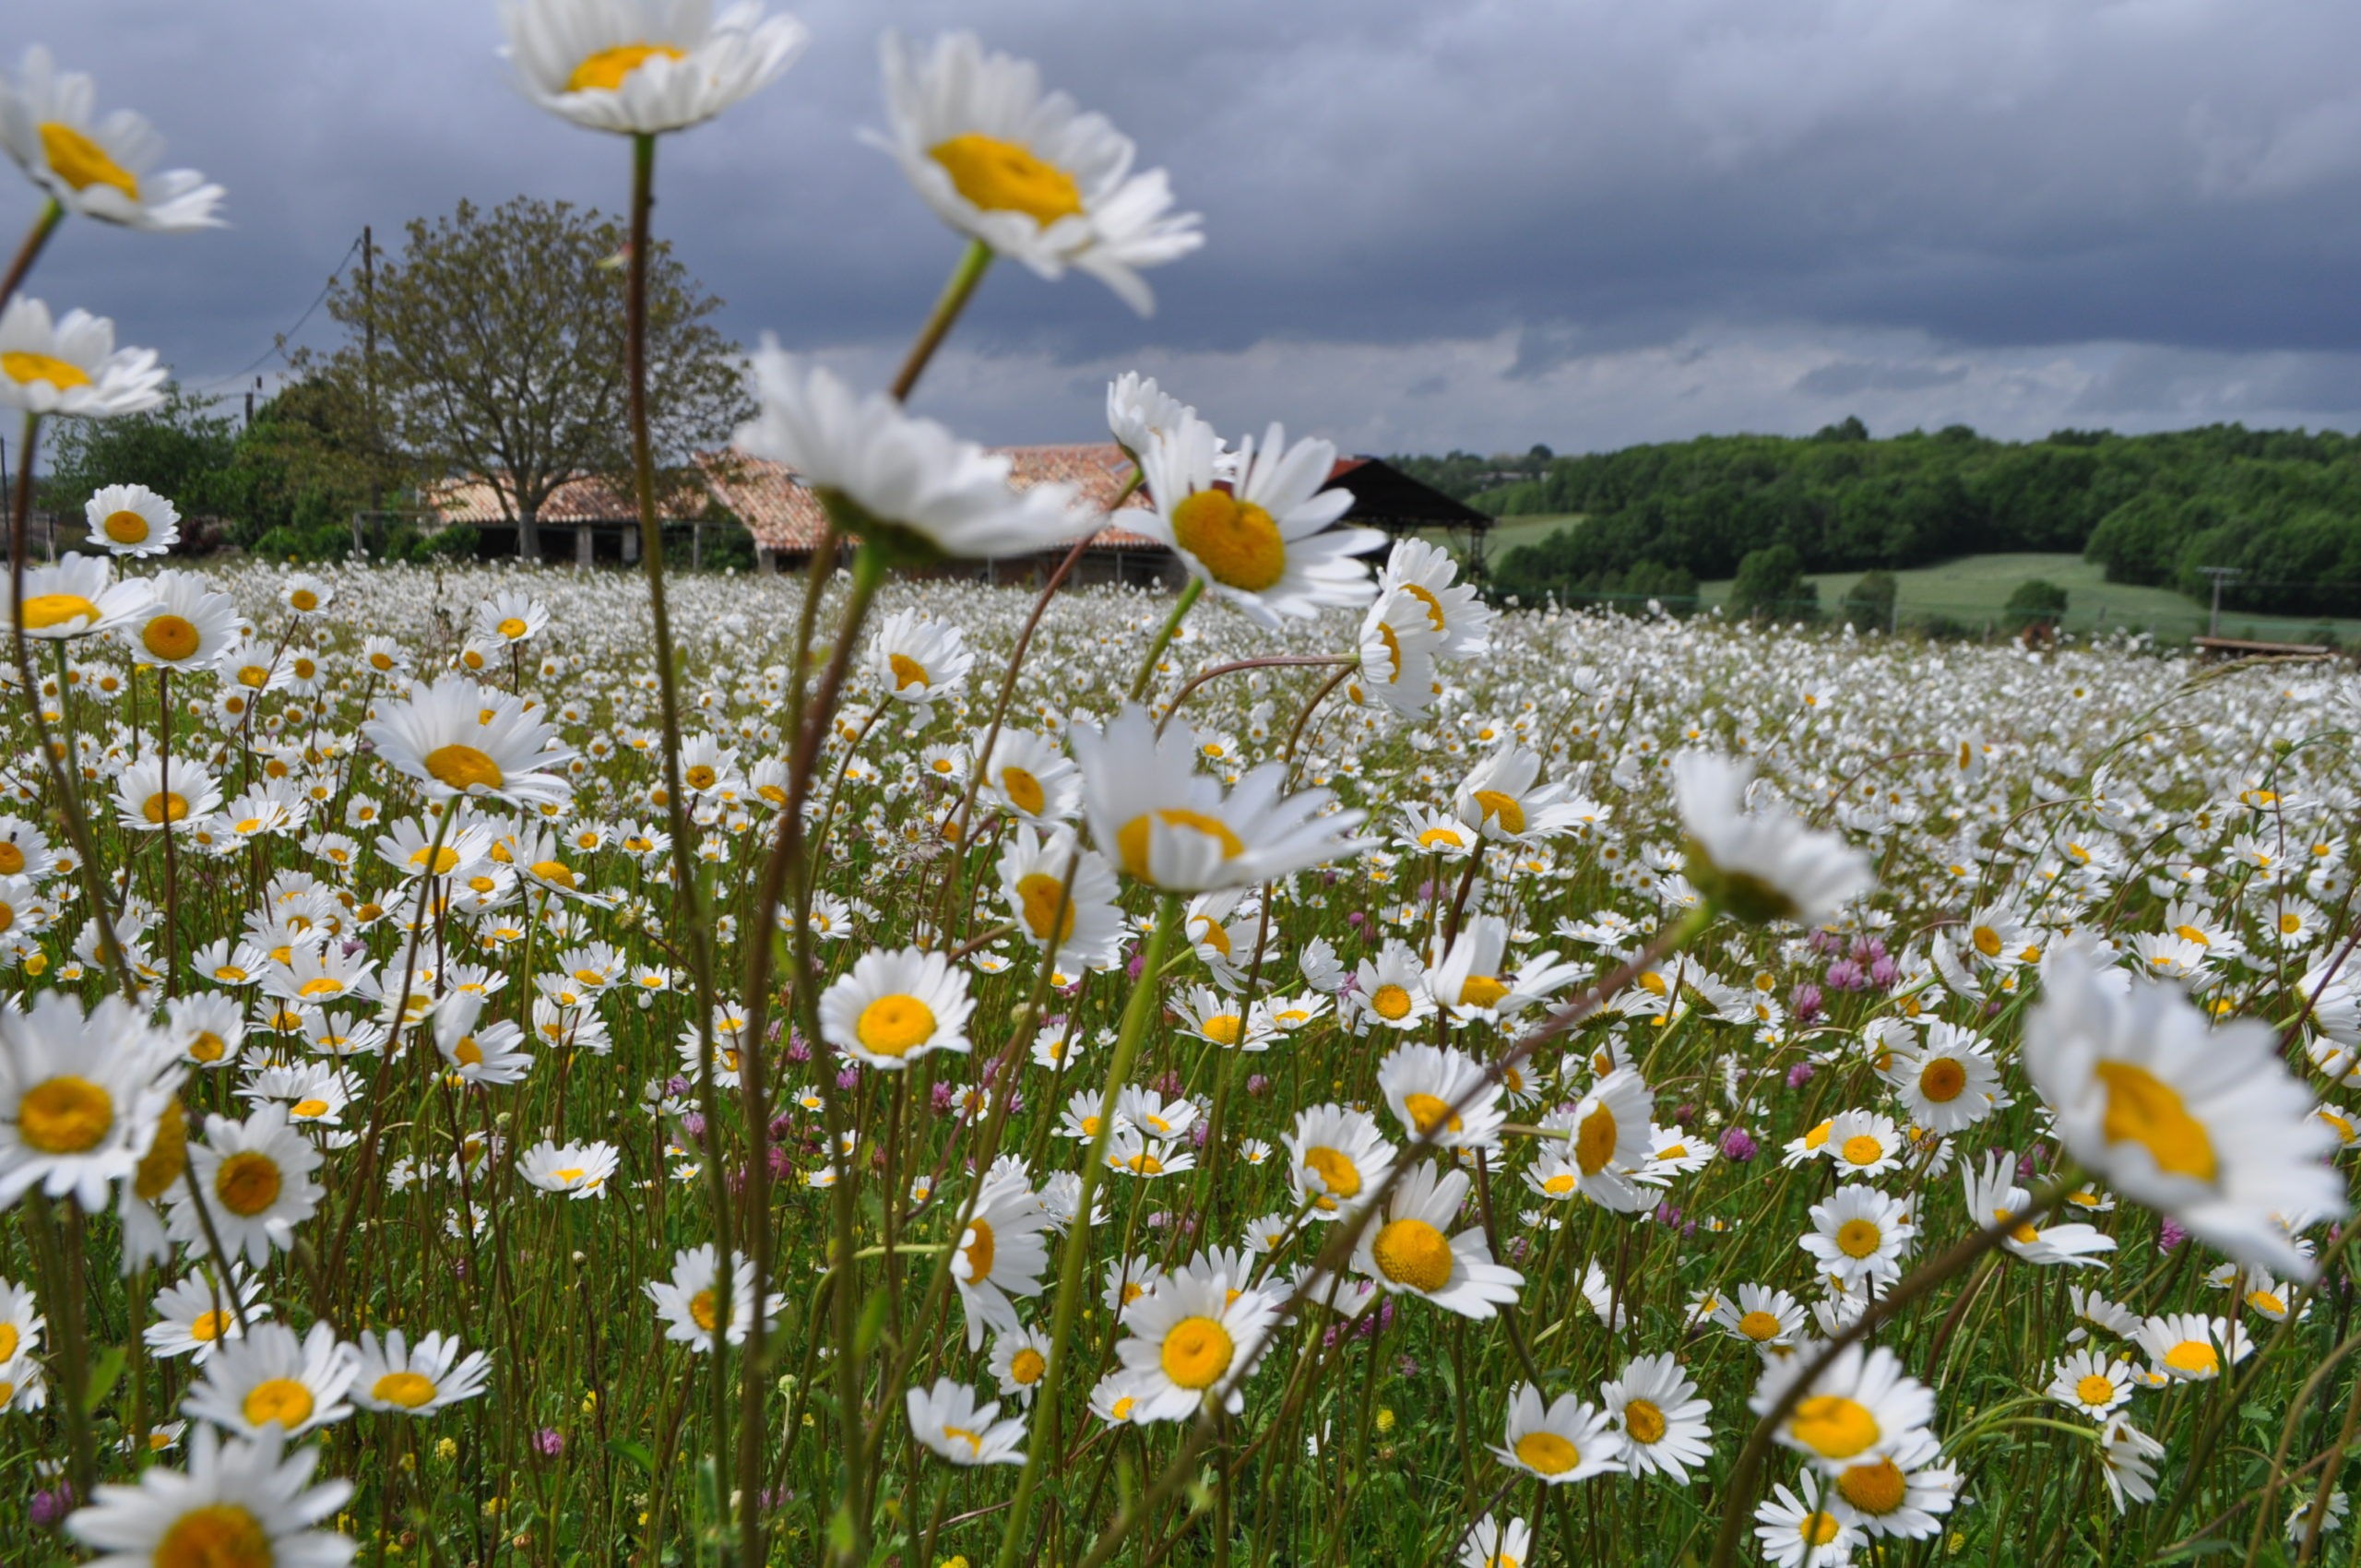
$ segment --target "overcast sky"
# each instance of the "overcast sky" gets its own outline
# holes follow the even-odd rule
[[[813,42],[785,79],[718,121],[663,142],[657,220],[748,344],[765,329],[881,386],[958,250],[860,127],[879,125],[877,34],[972,27],[1120,125],[1206,221],[1203,251],[1150,275],[1161,309],[1145,322],[1086,278],[1048,285],[1012,265],[996,269],[917,403],[991,442],[1091,438],[1111,373],[1147,370],[1230,433],[1276,420],[1357,450],[1592,449],[1736,429],[1800,433],[1856,412],[1877,433],[1960,422],[2014,437],[2068,425],[2153,430],[2211,421],[2361,427],[2361,4],[2298,0],[1202,0],[1152,6],[1085,0],[832,0],[798,6]],[[411,217],[527,193],[620,208],[627,148],[531,109],[511,87],[492,0],[0,0],[0,52],[38,41],[159,125],[169,154],[229,187],[228,231],[162,238],[69,222],[30,291],[113,316],[128,340],[158,346],[186,381],[228,388],[303,313],[367,222],[385,243]],[[0,187],[0,226],[30,220],[37,200],[25,185]],[[298,340],[331,344],[336,327],[314,315]]]

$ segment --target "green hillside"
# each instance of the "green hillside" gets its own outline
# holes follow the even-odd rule
[[[2206,631],[2208,608],[2169,588],[2106,582],[2103,567],[2073,553],[1998,552],[1892,573],[1899,586],[1897,610],[1905,627],[1941,616],[1976,632],[1998,620],[2011,591],[2026,579],[2039,578],[2059,585],[2070,593],[2065,628],[2082,633],[2102,629],[2147,630],[2164,640],[2179,641]],[[2308,640],[2326,625],[2344,643],[2361,636],[2361,619],[2330,620],[2271,615],[2225,609],[2220,635],[2291,641]],[[1822,612],[1833,617],[1845,594],[1862,574],[1842,572],[1808,575],[1818,588]],[[1726,602],[1732,579],[1701,582],[1700,596],[1708,606]]]

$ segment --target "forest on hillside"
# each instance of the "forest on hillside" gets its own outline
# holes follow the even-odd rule
[[[2143,436],[2067,430],[2024,444],[1989,439],[1963,425],[1873,440],[1857,419],[1805,437],[1717,435],[1580,457],[1529,454],[1391,458],[1403,469],[1501,516],[1580,514],[1580,525],[1508,552],[1492,564],[1500,591],[1571,601],[1599,594],[1678,592],[1682,581],[1733,576],[1750,553],[1784,544],[1812,572],[1897,569],[1995,552],[2080,552],[2105,567],[2108,580],[2211,595],[2203,567],[2233,567],[2239,575],[2224,592],[2225,607],[2284,614],[2361,614],[2361,437],[2325,432],[2249,430],[2233,423]]]

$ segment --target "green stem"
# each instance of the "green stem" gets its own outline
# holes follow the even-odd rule
[[[995,254],[980,240],[970,242],[929,318],[908,353],[891,388],[891,396],[898,402],[906,400],[979,285]]]
[[[1117,1099],[1131,1072],[1149,1022],[1157,1011],[1157,972],[1172,932],[1183,922],[1178,896],[1164,896],[1142,957],[1141,980],[1129,998],[1103,1092],[1097,1131],[1083,1166],[1077,1205],[1062,1255],[1048,1366],[1036,1402],[1036,1420],[1028,1440],[1027,1453],[997,1559],[997,1568],[1014,1568],[1028,1526],[1029,1505],[1048,1453],[1055,1443],[1057,1398],[1084,1289],[1092,1206],[1114,1119]]]
[[[1149,648],[1127,696],[1129,702],[1140,702],[1152,683],[1157,666],[1188,612],[1204,591],[1204,578],[1192,576],[1180,593],[1168,619]]]
[[[4,307],[14,296],[53,232],[65,216],[65,209],[58,200],[53,197],[48,200],[31,226],[4,277],[0,277],[0,307]]]

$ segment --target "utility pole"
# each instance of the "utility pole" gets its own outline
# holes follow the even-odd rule
[[[2234,581],[2244,575],[2239,568],[2221,566],[2208,566],[2200,569],[2201,573],[2212,580],[2212,604],[2209,621],[2208,637],[2217,636],[2222,590],[2225,582]]]
[[[378,486],[380,434],[376,392],[376,328],[374,315],[374,229],[365,224],[362,239],[364,312],[364,413],[367,430],[370,506],[373,512],[383,509],[384,500]]]

